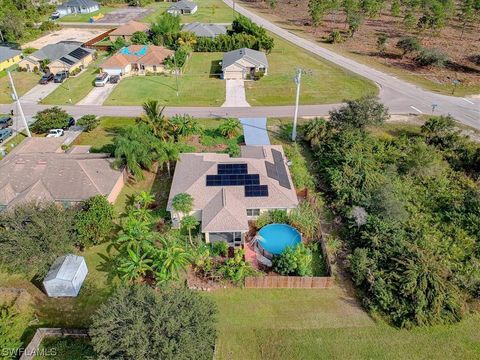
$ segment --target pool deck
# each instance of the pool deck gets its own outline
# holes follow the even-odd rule
[[[245,257],[245,261],[249,262],[252,266],[253,268],[258,270],[259,268],[259,264],[258,262],[256,253],[251,244],[252,243],[245,243],[244,247]]]

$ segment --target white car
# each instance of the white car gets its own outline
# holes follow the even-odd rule
[[[107,73],[100,73],[95,79],[95,86],[98,87],[102,87],[106,85],[109,81],[110,79],[110,75]]]
[[[64,130],[62,129],[53,129],[49,131],[46,137],[49,138],[56,138],[60,137],[64,135]]]

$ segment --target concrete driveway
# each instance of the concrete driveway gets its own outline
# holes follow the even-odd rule
[[[248,107],[250,106],[246,99],[244,81],[242,80],[225,80],[226,84],[226,100],[222,106],[223,107]]]
[[[267,129],[267,120],[266,116],[261,118],[240,118],[240,121],[243,127],[244,136],[246,145],[270,145]]]
[[[24,103],[37,103],[54,91],[57,87],[61,85],[61,83],[54,83],[53,81],[45,85],[42,85],[38,84],[32,88],[32,89],[22,96],[20,98],[23,104]]]
[[[108,97],[111,93],[117,84],[111,84],[109,83],[102,87],[95,87],[91,90],[87,96],[78,102],[77,105],[102,105],[103,103]]]

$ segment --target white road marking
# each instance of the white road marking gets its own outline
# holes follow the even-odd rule
[[[465,98],[463,98],[461,99],[471,104],[473,104],[475,103]]]
[[[413,106],[410,106],[412,109],[422,114],[423,114],[423,112],[417,108]]]

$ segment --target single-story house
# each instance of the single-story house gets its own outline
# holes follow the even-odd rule
[[[198,37],[204,37],[213,38],[217,36],[217,35],[226,34],[227,30],[226,26],[221,25],[204,23],[195,22],[193,23],[185,24],[182,29],[183,31],[190,32],[194,34]]]
[[[4,70],[19,62],[21,59],[22,52],[18,50],[12,49],[10,47],[0,46],[0,71]]]
[[[132,35],[136,32],[143,32],[147,33],[150,28],[148,24],[132,20],[112,31],[109,35],[110,40],[113,41],[118,40],[116,39],[121,38],[128,42],[130,42]]]
[[[100,10],[100,6],[97,1],[89,0],[70,0],[59,5],[56,9],[58,16],[62,17],[67,15],[74,14],[85,14],[92,13],[96,11]]]
[[[43,286],[46,292],[49,297],[76,297],[78,294],[88,273],[88,269],[84,257],[78,256],[72,254],[68,254],[60,257],[55,260],[43,281]]]
[[[69,41],[62,41],[55,44],[49,44],[29,55],[19,62],[19,67],[29,71],[35,71],[40,69],[41,62],[47,60],[49,71],[55,74],[60,71],[72,71],[78,68],[82,69],[88,66],[95,58],[96,51],[93,49],[83,47],[81,42]]]
[[[185,0],[180,0],[182,1],[175,2],[168,8],[167,12],[173,15],[187,15],[194,14],[197,12],[198,8],[197,4],[193,2]]]
[[[246,79],[254,75],[258,72],[263,72],[266,76],[268,72],[268,62],[265,53],[247,48],[242,48],[225,53],[223,58],[222,65],[223,79]]]
[[[254,220],[264,211],[279,209],[288,211],[298,206],[298,200],[283,151],[282,147],[278,145],[266,146],[241,146],[241,157],[231,158],[228,154],[212,153],[182,153],[176,166],[167,205],[167,209],[171,214],[174,226],[179,226],[181,218],[185,215],[175,211],[172,206],[172,200],[178,193],[188,193],[194,198],[193,210],[190,215],[195,216],[201,223],[201,230],[204,234],[207,242],[225,241],[231,246],[239,246],[243,243],[245,235],[249,230],[249,220]]]
[[[109,154],[99,153],[89,153],[89,146],[74,146],[66,152],[61,149],[65,138],[45,138],[34,137],[26,139],[0,161],[0,211],[11,208],[19,204],[29,202],[55,202],[63,206],[70,206],[86,200],[95,195],[104,195],[111,203],[115,201],[124,185],[125,179],[125,173],[124,169],[115,170],[112,166],[114,160]]]
[[[174,51],[165,48],[161,46],[147,45],[131,45],[121,49],[115,54],[106,60],[101,66],[101,70],[111,75],[124,75],[134,72],[142,74],[147,72],[160,73],[165,71],[164,63],[166,59],[174,55]]]

